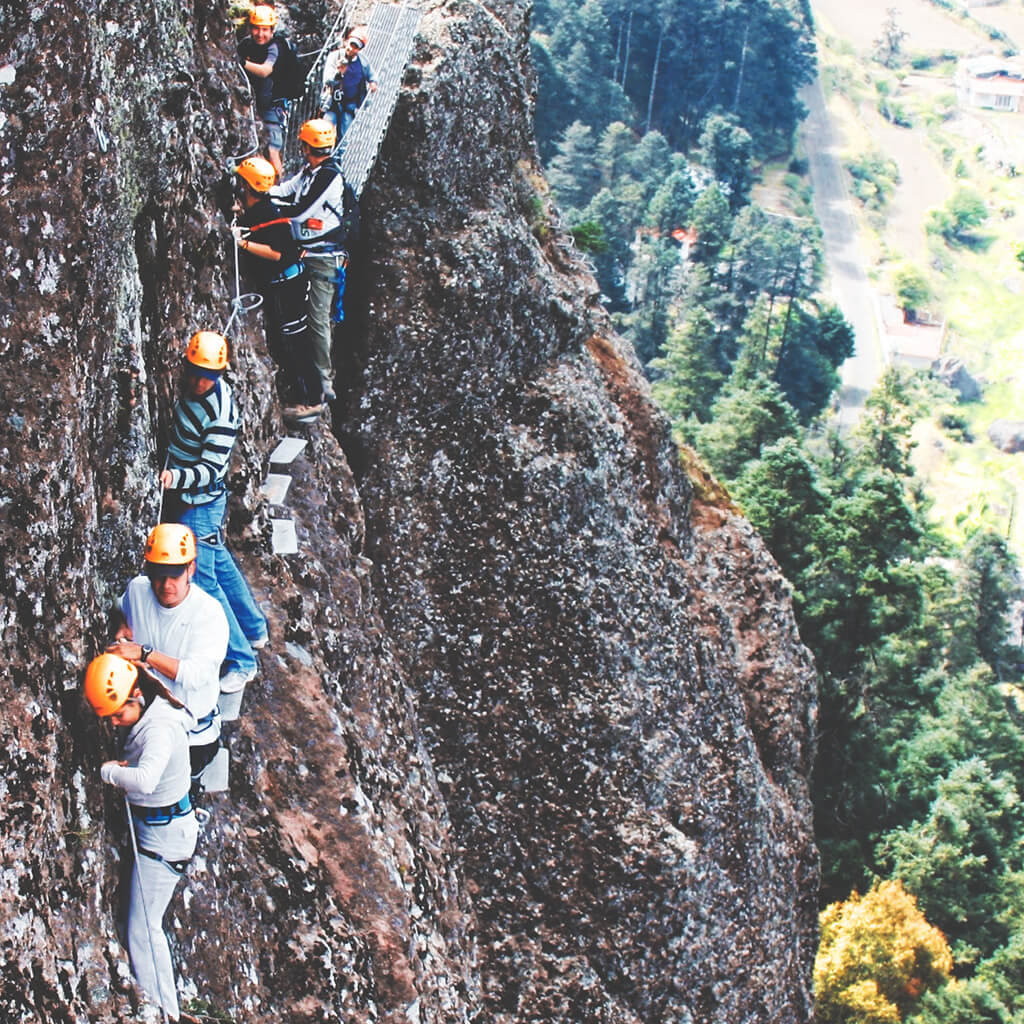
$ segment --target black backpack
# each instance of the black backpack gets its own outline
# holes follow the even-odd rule
[[[274,66],[272,77],[273,85],[272,98],[296,99],[303,94],[306,75],[293,46],[284,34],[277,33],[272,37],[278,48],[278,56]]]

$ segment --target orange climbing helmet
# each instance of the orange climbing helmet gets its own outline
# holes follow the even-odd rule
[[[195,333],[186,346],[185,359],[193,367],[201,371],[201,375],[216,379],[228,365],[228,345],[225,336],[216,332],[203,330]]]
[[[135,665],[114,654],[104,653],[93,659],[86,669],[83,690],[83,695],[96,714],[101,717],[108,717],[119,711],[129,699],[137,681],[138,671]]]
[[[277,22],[277,15],[276,11],[271,5],[259,4],[251,7],[249,17],[250,26],[265,27],[273,28]]]
[[[255,193],[266,193],[276,181],[276,174],[270,162],[260,157],[249,157],[242,161],[235,171]]]
[[[330,150],[335,146],[337,137],[335,125],[322,117],[306,121],[301,127],[298,134],[298,139],[310,146],[314,151],[321,150]]]
[[[355,43],[359,49],[363,49],[368,44],[368,34],[365,27],[360,26],[352,30],[348,35],[346,39],[346,44]]]
[[[154,527],[149,534],[145,548],[146,574],[151,577],[179,576],[196,557],[196,543],[194,534],[188,527],[177,523],[161,523]]]

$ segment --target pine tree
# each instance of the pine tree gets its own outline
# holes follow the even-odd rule
[[[698,306],[691,309],[686,318],[668,336],[661,356],[650,363],[657,375],[652,385],[655,397],[670,417],[677,429],[685,429],[685,422],[692,418],[705,423],[710,417],[711,406],[726,376],[716,356],[714,325],[707,313]]]
[[[714,113],[707,116],[703,124],[699,142],[702,162],[714,176],[727,195],[730,208],[734,213],[746,204],[753,182],[752,164],[753,148],[752,138],[735,115]]]
[[[574,121],[566,131],[557,148],[557,153],[548,168],[547,177],[556,201],[565,208],[584,208],[600,187],[600,175],[596,158],[596,146],[591,128],[580,121]]]
[[[688,229],[696,197],[696,190],[688,170],[674,170],[658,187],[650,202],[645,219],[646,223],[656,228],[663,235],[669,235],[674,229]]]
[[[797,434],[798,426],[796,414],[776,384],[764,374],[757,374],[751,379],[741,379],[735,372],[714,403],[712,420],[699,430],[698,449],[719,476],[728,481],[735,479],[749,462],[760,457],[764,449],[782,439]]]
[[[597,148],[597,162],[601,174],[602,184],[606,187],[614,189],[620,184],[623,177],[630,172],[632,166],[631,157],[637,145],[637,140],[631,129],[621,121],[615,121],[608,125],[602,133]]]

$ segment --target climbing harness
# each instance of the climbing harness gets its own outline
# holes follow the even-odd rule
[[[305,266],[302,261],[298,261],[285,269],[271,279],[271,284],[278,284],[298,276],[305,270]]]
[[[163,1000],[164,993],[161,991],[160,978],[152,936],[152,932],[139,863],[140,850],[135,832],[132,807],[126,792],[124,797],[128,818],[129,832],[131,836],[134,858],[134,868],[142,905],[147,937],[158,994],[164,1024],[168,1024],[169,1018]]]
[[[192,810],[192,804],[188,793],[176,803],[168,806],[156,807],[129,804],[131,815],[149,825],[166,824],[175,818],[184,816]],[[156,859],[163,859],[147,851],[141,851]]]

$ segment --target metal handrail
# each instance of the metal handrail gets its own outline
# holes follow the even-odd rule
[[[301,125],[319,112],[323,89],[326,80],[325,71],[327,59],[331,52],[338,49],[338,42],[354,16],[355,0],[346,0],[336,16],[306,76],[303,95],[291,103],[285,129],[285,140],[281,159],[286,168],[295,168],[301,159],[298,147],[298,131]]]

